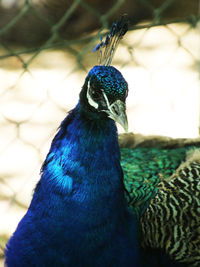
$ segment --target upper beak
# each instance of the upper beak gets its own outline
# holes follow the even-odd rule
[[[128,122],[126,112],[126,105],[120,100],[118,100],[116,101],[108,107],[107,113],[110,118],[117,122],[124,128],[125,132],[128,132]]]

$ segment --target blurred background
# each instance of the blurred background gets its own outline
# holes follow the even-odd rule
[[[0,265],[3,265],[3,253],[6,241],[15,229],[20,219],[25,213],[30,201],[33,190],[39,178],[40,167],[44,159],[57,128],[69,110],[75,106],[86,75],[92,66],[97,64],[97,54],[91,51],[99,41],[100,36],[104,36],[111,23],[121,15],[126,13],[130,21],[129,31],[121,42],[112,64],[119,69],[128,82],[129,86],[129,95],[127,102],[129,125],[129,131],[147,136],[152,135],[158,135],[176,138],[199,138],[200,108],[200,0],[121,0],[113,1],[95,0],[0,0],[0,160]],[[123,131],[119,126],[119,132]]]

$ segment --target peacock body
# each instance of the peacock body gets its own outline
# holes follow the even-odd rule
[[[168,148],[158,147],[153,146],[151,147],[137,147],[133,149],[129,148],[120,148],[121,156],[121,164],[124,174],[124,181],[125,187],[129,194],[129,204],[134,207],[134,211],[139,219],[149,204],[149,202],[158,192],[158,184],[163,178],[168,182],[169,177],[173,174],[180,165],[182,163],[185,161],[187,152],[195,148],[192,144],[188,146]]]
[[[182,264],[181,266],[200,266],[200,150],[191,150],[188,154],[186,161],[180,165],[170,178],[166,179],[162,179],[158,186],[158,194],[152,199],[150,204],[140,220],[142,228],[142,246],[147,248],[158,249],[166,253],[172,259]]]
[[[140,239],[141,247],[144,248],[144,266],[148,266],[150,260],[153,266],[185,266],[189,267],[196,266],[200,266],[200,149],[199,151],[200,144],[199,140],[191,140],[191,144],[184,144],[184,140],[178,139],[175,145],[176,140],[173,140],[173,147],[167,147],[166,143],[163,147],[153,143],[154,147],[148,146],[132,148],[121,148],[121,163],[124,173],[124,181],[128,194],[129,204],[134,212],[137,216],[139,223],[141,232]],[[163,253],[167,256],[167,260],[163,260]],[[133,146],[129,143],[129,147]]]

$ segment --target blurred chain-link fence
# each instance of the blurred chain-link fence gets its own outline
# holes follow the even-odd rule
[[[2,260],[5,242],[14,230],[18,222],[25,212],[31,197],[31,193],[39,177],[40,166],[47,152],[52,138],[60,122],[69,110],[76,104],[79,92],[87,72],[96,62],[96,56],[92,51],[104,29],[108,28],[111,22],[126,12],[130,20],[130,30],[122,42],[116,54],[113,64],[119,68],[127,79],[130,89],[128,101],[129,130],[146,134],[157,134],[178,137],[198,137],[199,116],[200,39],[200,0],[121,0],[115,1],[67,0],[20,0],[0,0],[0,6],[0,122],[1,126],[0,137],[0,249]]]

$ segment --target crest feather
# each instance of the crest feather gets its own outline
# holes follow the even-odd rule
[[[110,31],[107,35],[105,40],[104,43],[101,37],[100,39],[100,43],[95,47],[93,51],[99,51],[99,60],[98,64],[101,65],[108,66],[110,65],[120,40],[121,40],[127,31],[128,29],[128,20],[126,15],[122,15],[117,21],[113,23],[110,29]]]

